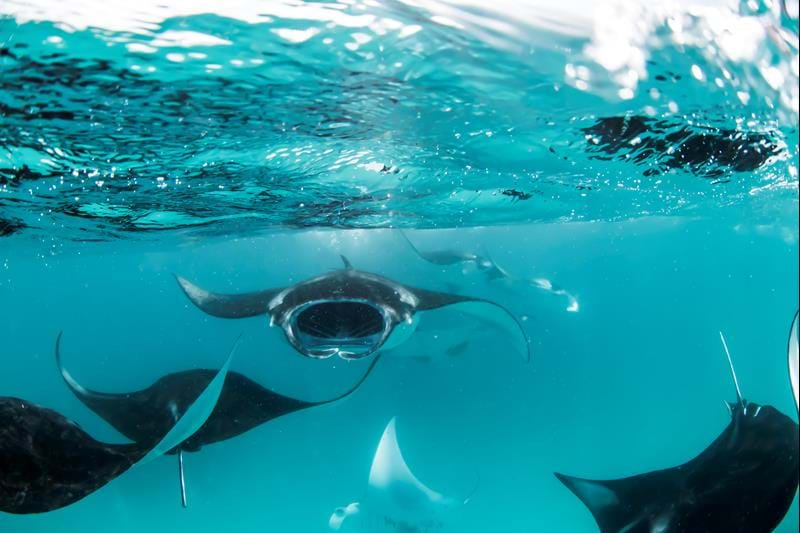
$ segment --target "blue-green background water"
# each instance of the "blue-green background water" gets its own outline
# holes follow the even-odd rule
[[[359,391],[340,402],[287,416],[186,457],[189,509],[181,509],[174,456],[132,470],[76,505],[41,516],[0,515],[2,532],[326,531],[332,509],[363,497],[375,447],[388,420],[396,415],[400,444],[412,469],[425,483],[447,494],[466,495],[479,472],[481,483],[467,507],[445,516],[443,532],[594,531],[590,512],[552,476],[553,470],[591,478],[618,477],[683,463],[701,451],[729,422],[723,402],[735,396],[717,331],[727,336],[745,396],[795,417],[786,366],[786,337],[798,300],[796,33],[774,42],[753,28],[789,28],[780,17],[731,9],[715,14],[647,15],[653,26],[625,42],[646,56],[641,72],[635,58],[617,68],[602,63],[602,32],[563,31],[494,12],[487,18],[508,24],[502,32],[423,3],[250,3],[162,12],[146,3],[131,11],[109,3],[58,9],[45,2],[14,2],[0,10],[0,150],[0,355],[0,392],[57,409],[100,439],[122,443],[122,438],[79,403],[65,387],[52,359],[55,335],[64,330],[64,362],[82,383],[96,389],[120,392],[144,387],[167,372],[220,365],[239,333],[246,333],[233,367],[264,385],[305,398],[325,398],[356,380],[364,364],[303,360],[263,318],[229,321],[208,317],[189,304],[172,277],[177,272],[216,292],[236,292],[293,283],[340,266],[341,252],[357,267],[412,285],[492,298],[522,317],[533,348],[533,362],[524,366],[509,335],[445,310],[427,316],[414,341],[385,356]],[[501,266],[519,278],[547,278],[577,297],[581,309],[568,313],[565,298],[524,283],[487,282],[479,271],[424,263],[395,229],[401,226],[420,248],[487,249]],[[593,124],[613,116],[646,118],[649,130],[629,137],[609,153]],[[731,33],[756,51],[742,59],[722,44],[709,56],[707,30],[732,16]],[[778,531],[798,530],[797,500]],[[717,148],[689,150],[684,131]],[[571,13],[553,13],[558,26],[580,26]],[[464,339],[472,339],[465,352],[446,354]],[[761,151],[750,168],[741,154]]]

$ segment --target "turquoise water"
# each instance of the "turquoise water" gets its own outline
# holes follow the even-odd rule
[[[734,391],[717,331],[725,331],[745,397],[796,417],[786,370],[786,336],[798,303],[797,19],[748,5],[660,8],[630,7],[622,12],[531,4],[511,10],[505,3],[457,8],[447,2],[233,3],[224,6],[93,3],[70,5],[16,1],[0,3],[0,299],[3,303],[1,396],[18,396],[58,410],[101,440],[124,443],[124,438],[83,406],[64,385],[52,359],[55,336],[64,330],[64,362],[85,385],[107,391],[133,391],[172,371],[220,367],[239,333],[245,333],[232,368],[282,392],[313,400],[328,397],[359,378],[364,362],[301,359],[264,317],[226,321],[203,314],[187,301],[172,277],[177,273],[218,292],[236,292],[288,285],[340,267],[342,253],[358,268],[416,286],[486,297],[507,306],[522,319],[534,353],[531,364],[523,364],[515,335],[449,309],[429,313],[410,341],[385,355],[360,390],[337,403],[289,415],[185,457],[189,508],[181,509],[175,457],[165,457],[129,472],[72,507],[38,516],[0,515],[0,532],[327,531],[332,511],[364,496],[375,446],[393,416],[404,456],[418,478],[442,493],[463,497],[481,479],[467,506],[443,514],[438,532],[596,531],[590,512],[552,476],[553,470],[591,478],[619,477],[675,465],[694,457],[724,429]],[[397,227],[421,249],[486,250],[516,281],[491,281],[470,265],[434,266],[414,254]],[[798,531],[797,498],[778,531]],[[532,279],[546,279],[575,298],[541,289]]]

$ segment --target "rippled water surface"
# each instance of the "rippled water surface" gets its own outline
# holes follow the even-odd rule
[[[65,390],[51,358],[55,335],[63,329],[75,373],[111,391],[141,388],[168,371],[218,365],[238,334],[246,331],[235,368],[265,384],[314,398],[353,379],[361,367],[300,359],[263,318],[229,321],[212,318],[189,306],[171,276],[178,273],[221,293],[284,286],[340,267],[343,253],[358,267],[419,287],[471,294],[503,303],[522,321],[535,355],[527,368],[515,357],[509,337],[445,312],[401,351],[402,357],[386,357],[356,394],[338,404],[288,416],[188,458],[190,506],[180,509],[172,457],[134,471],[63,512],[31,517],[0,516],[0,531],[327,531],[331,510],[361,497],[376,444],[387,421],[394,415],[406,457],[426,483],[466,495],[478,471],[481,482],[469,505],[429,531],[592,531],[595,523],[580,502],[551,476],[554,469],[606,479],[678,464],[700,452],[729,420],[721,401],[733,395],[716,331],[726,330],[746,394],[795,417],[785,367],[786,330],[798,304],[798,33],[796,2],[683,0],[672,3],[412,0],[270,1],[100,1],[1,0],[0,5],[0,336],[0,395],[16,395],[58,409],[102,439],[122,441]],[[480,253],[497,261],[507,275],[493,278],[479,263],[433,264],[416,255],[408,240],[420,249]],[[779,531],[798,530],[797,501]]]
[[[723,6],[623,7],[522,5],[520,17],[512,15],[512,4],[454,6],[435,2],[234,2],[226,6],[193,2],[81,3],[5,1],[2,8],[0,200],[3,210],[3,232],[58,233],[63,240],[110,239],[135,232],[189,227],[227,233],[272,226],[441,227],[504,223],[617,219],[648,215],[707,213],[737,203],[772,219],[774,205],[795,197],[797,178],[797,37],[791,20],[771,13],[744,15]]]

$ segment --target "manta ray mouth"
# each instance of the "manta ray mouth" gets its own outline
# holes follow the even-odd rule
[[[323,358],[335,355],[345,359],[356,359],[368,356],[379,348],[387,338],[391,328],[391,322],[386,311],[371,302],[362,300],[323,300],[306,303],[292,312],[287,323],[286,331],[290,341],[302,353],[313,358]]]

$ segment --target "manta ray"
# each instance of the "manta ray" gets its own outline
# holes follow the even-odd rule
[[[524,339],[526,360],[530,361],[530,347],[528,339],[519,319],[504,306],[486,299],[410,287],[379,275],[355,269],[345,257],[341,256],[344,268],[289,286],[233,295],[212,293],[179,276],[177,280],[189,300],[205,313],[222,318],[242,318],[264,315],[269,317],[271,325],[280,326],[290,344],[302,355],[314,358],[325,358],[336,355],[344,359],[359,359],[370,355],[380,349],[388,350],[397,346],[409,338],[417,326],[420,312],[432,310],[457,304],[479,304],[494,307],[510,317]]]
[[[481,253],[463,250],[453,250],[449,249],[424,251],[419,249],[401,229],[400,234],[417,256],[430,263],[441,266],[448,266],[460,263],[473,263],[477,269],[484,273],[488,281],[502,280],[510,284],[521,283],[534,286],[542,290],[558,296],[564,297],[567,301],[566,312],[578,312],[580,308],[579,302],[572,294],[545,278],[537,278],[525,279],[514,276],[495,262],[486,250]]]
[[[165,375],[144,389],[125,393],[107,393],[90,390],[81,385],[63,366],[60,347],[62,334],[58,335],[55,347],[56,362],[63,379],[74,395],[90,409],[130,440],[144,446],[156,441],[186,410],[194,397],[213,380],[217,372],[207,369],[195,369]],[[187,506],[184,470],[183,452],[196,452],[206,445],[236,437],[257,426],[287,414],[337,401],[351,394],[363,383],[378,361],[377,356],[369,364],[365,373],[352,387],[336,397],[321,401],[305,401],[280,394],[264,387],[242,374],[231,371],[227,373],[216,405],[202,426],[185,439],[174,444],[166,453],[172,455],[177,453],[182,505]]]
[[[442,527],[438,515],[444,510],[457,508],[468,503],[470,497],[459,499],[446,496],[427,487],[411,471],[402,455],[397,438],[395,417],[386,426],[373,458],[366,494],[361,502],[354,502],[335,510],[329,520],[330,529],[336,530],[359,531],[389,531],[409,533],[423,533]]]
[[[616,532],[639,533],[699,531],[742,532],[768,532],[777,527],[789,509],[798,486],[799,470],[798,424],[772,406],[753,403],[743,399],[725,340],[720,332],[736,389],[738,402],[729,405],[731,421],[718,437],[699,455],[682,465],[619,479],[603,480],[589,480],[556,473],[557,478],[587,506],[603,533]]]
[[[55,411],[15,397],[0,397],[0,511],[15,514],[43,513],[62,508],[78,501],[99,489],[134,466],[146,463],[162,455],[195,433],[212,413],[222,390],[233,354],[233,350],[226,362],[203,387],[188,397],[187,408],[164,428],[164,432],[148,444],[108,444],[96,440],[72,421]]]

